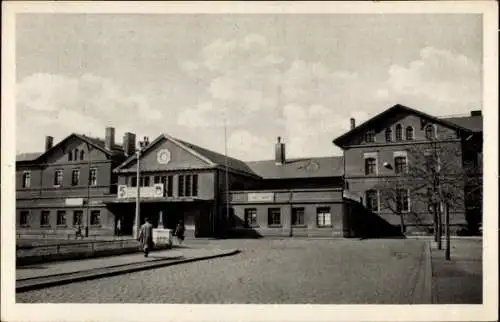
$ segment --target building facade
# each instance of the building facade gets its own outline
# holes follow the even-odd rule
[[[125,133],[122,145],[115,144],[114,129],[108,127],[103,140],[73,133],[53,147],[53,138],[47,136],[45,152],[19,155],[16,161],[16,221],[18,234],[71,235],[78,226],[90,235],[115,235],[119,226],[121,234],[132,236],[137,225],[135,221],[137,193],[140,201],[140,225],[148,217],[154,226],[173,229],[181,219],[185,224],[187,237],[304,236],[339,237],[374,236],[393,232],[431,234],[436,217],[436,195],[447,197],[450,205],[452,230],[468,229],[471,233],[478,229],[482,214],[482,116],[477,110],[467,117],[455,118],[437,118],[401,105],[396,105],[358,126],[351,119],[351,130],[333,141],[343,149],[343,155],[313,158],[287,159],[284,145],[280,138],[274,147],[275,160],[246,162],[220,154],[162,133],[150,143],[137,148],[135,134]]]
[[[77,226],[81,227],[82,231],[95,235],[114,235],[115,219],[106,206],[107,201],[113,199],[116,194],[117,176],[112,173],[112,169],[122,162],[125,157],[124,147],[114,144],[114,128],[107,128],[105,140],[74,134],[73,133],[53,147],[53,137],[47,137],[45,152],[41,153],[31,153],[18,156],[16,164],[16,212],[17,234],[24,235],[38,234],[47,235],[58,234],[62,235],[73,234]],[[134,141],[135,137],[128,133],[128,141]]]
[[[480,220],[482,160],[482,117],[479,111],[472,112],[471,116],[459,118],[438,118],[401,105],[396,105],[360,125],[355,127],[355,120],[351,118],[351,130],[333,141],[344,150],[344,173],[345,187],[349,192],[362,198],[364,206],[408,234],[415,233],[431,233],[434,227],[435,214],[443,211],[442,206],[434,210],[435,194],[448,195],[442,198],[446,200],[450,206],[450,217],[452,230],[457,231],[466,229],[473,231]],[[432,161],[436,163],[435,167],[428,163]]]

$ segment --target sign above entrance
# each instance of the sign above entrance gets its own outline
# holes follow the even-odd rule
[[[169,150],[167,149],[162,149],[158,151],[157,156],[157,163],[162,164],[164,165],[169,163],[171,159],[171,154]]]
[[[270,192],[271,193],[248,193],[248,202],[273,202],[274,200],[274,193]]]
[[[68,206],[82,206],[83,204],[83,198],[66,198],[65,201],[65,205]]]
[[[160,183],[161,184],[155,184],[152,186],[140,187],[140,198],[160,198],[164,196],[164,185]],[[137,194],[137,187],[131,187],[124,185],[118,185],[118,199],[136,198]]]

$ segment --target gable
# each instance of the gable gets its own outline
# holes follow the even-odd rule
[[[163,136],[151,143],[151,146],[141,155],[140,162],[141,162],[140,167],[143,171],[163,171],[189,169],[197,169],[201,168],[212,167],[213,164],[179,144],[164,136]],[[127,161],[116,170],[120,171],[135,171],[136,167],[135,155],[132,159]],[[159,159],[159,154],[169,155],[169,161],[165,162]]]
[[[425,139],[425,129],[426,125],[431,124],[434,126],[438,139],[443,139],[456,138],[465,132],[471,132],[467,129],[441,119],[439,119],[416,110],[400,105],[396,105],[379,114],[360,125],[337,138],[332,142],[341,147],[346,146],[368,144],[374,144],[366,142],[365,138],[368,132],[374,132],[375,144],[380,143],[386,143],[385,132],[387,128],[391,128],[394,143],[396,132],[396,125],[401,123],[403,135],[403,141],[405,141],[405,131],[407,127],[413,127],[414,140],[420,140]]]
[[[42,156],[43,162],[50,164],[57,164],[87,161],[90,159],[92,161],[103,161],[108,159],[108,155],[101,150],[93,146],[88,144],[77,135],[71,135],[56,145]],[[84,151],[83,160],[80,159],[82,150]],[[70,151],[73,155],[70,161],[69,155]],[[78,154],[76,160],[74,157],[75,154]],[[90,147],[90,155],[89,152],[89,145]]]

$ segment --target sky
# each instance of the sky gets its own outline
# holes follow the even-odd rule
[[[252,15],[218,14],[21,14],[16,17],[16,152],[43,152],[45,135],[53,136],[56,143],[73,132],[103,137],[107,126],[116,128],[116,141],[121,142],[124,131],[153,139],[164,133],[224,154],[226,123],[228,155],[245,161],[273,159],[275,139],[281,135],[289,158],[341,155],[342,151],[331,142],[349,129],[349,118],[353,116],[358,124],[398,103],[438,116],[463,115],[482,108],[482,15],[464,14],[256,14]]]

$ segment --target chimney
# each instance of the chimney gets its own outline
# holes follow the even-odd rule
[[[51,136],[46,136],[45,143],[45,151],[47,151],[53,147],[53,137]]]
[[[473,116],[482,116],[482,111],[480,110],[473,110],[475,111],[471,111],[470,115]]]
[[[109,150],[112,150],[115,144],[115,129],[112,127],[107,127],[105,133],[105,148]]]
[[[123,137],[123,148],[126,155],[129,156],[134,154],[136,149],[136,136],[134,133],[126,132]]]
[[[278,137],[275,149],[275,161],[276,165],[283,165],[285,162],[286,161],[285,156],[285,144],[281,142],[281,137]]]
[[[350,128],[351,130],[355,128],[355,118],[350,118]]]

